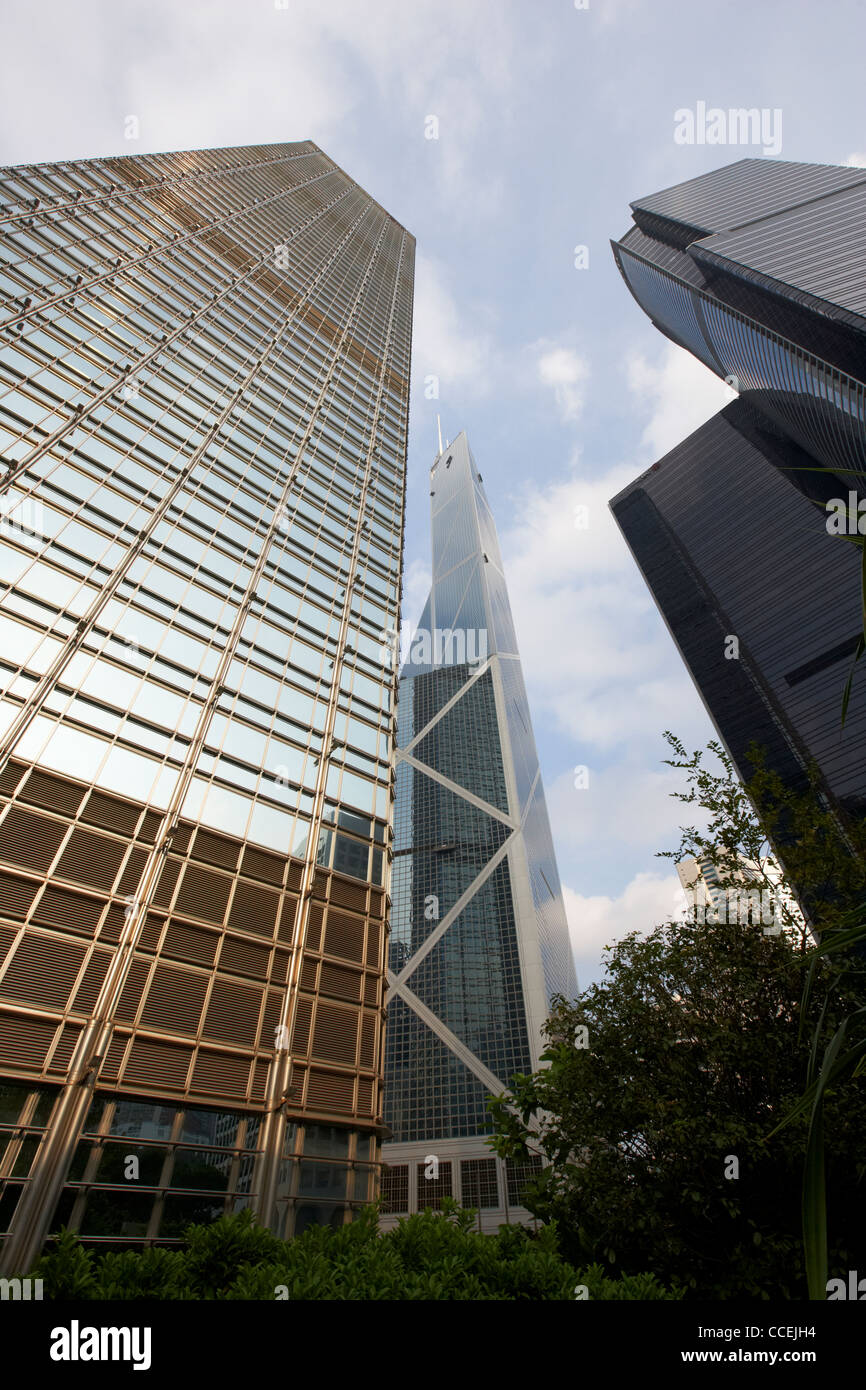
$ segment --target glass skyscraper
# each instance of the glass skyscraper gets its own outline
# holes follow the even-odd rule
[[[612,248],[621,272],[637,301],[661,331],[731,383],[739,398],[612,499],[611,508],[741,777],[752,775],[746,749],[753,740],[767,750],[769,764],[789,786],[805,789],[807,763],[817,762],[826,799],[840,817],[866,812],[866,668],[856,668],[844,733],[841,728],[842,693],[862,627],[859,550],[828,528],[828,502],[856,503],[866,488],[866,260],[862,246],[866,170],[748,158],[631,204],[635,226]]]
[[[531,723],[494,522],[466,436],[462,432],[438,457],[431,472],[432,589],[400,674],[395,827],[384,1116],[392,1136],[383,1148],[386,1225],[401,1213],[437,1204],[446,1194],[480,1210],[482,1224],[495,1227],[519,1202],[523,1172],[493,1157],[483,1137],[491,1132],[486,1098],[505,1089],[514,1073],[538,1066],[542,1029],[553,994],[576,995],[576,977]]]
[[[732,384],[783,435],[854,486],[864,485],[866,442],[866,266],[861,231],[866,208],[866,169],[745,159],[632,203],[634,226],[613,247],[614,257],[631,292],[658,329]]]
[[[747,749],[753,741],[767,750],[768,763],[789,787],[806,792],[809,759],[817,761],[828,799],[841,810],[857,814],[866,810],[866,693],[860,671],[855,676],[843,737],[840,728],[842,693],[861,624],[859,551],[839,537],[828,536],[823,517],[796,484],[815,475],[793,470],[810,462],[788,442],[770,436],[760,415],[741,397],[687,438],[612,500],[611,508],[708,710],[742,778],[753,775]]]
[[[384,969],[393,790],[394,673],[382,658],[382,636],[399,614],[414,255],[414,238],[311,142],[91,160],[7,169],[0,180],[4,311],[0,411],[0,1218],[6,1269],[27,1267],[48,1231],[66,1223],[92,1241],[173,1240],[185,1224],[248,1204],[286,1235],[311,1222],[342,1222],[375,1194],[380,1139]]]

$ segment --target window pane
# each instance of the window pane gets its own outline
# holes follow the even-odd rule
[[[119,1144],[106,1144],[97,1171],[97,1180],[101,1183],[137,1182],[146,1186],[153,1186],[159,1183],[167,1150],[159,1146]],[[137,1177],[135,1176],[136,1166],[130,1163],[129,1159],[137,1159]]]
[[[189,1224],[208,1224],[218,1219],[224,1213],[224,1203],[221,1199],[217,1201],[204,1197],[167,1196],[159,1232],[161,1237],[179,1236]]]
[[[310,1225],[329,1225],[335,1230],[344,1224],[344,1214],[345,1208],[328,1204],[301,1203],[296,1209],[295,1222],[295,1235],[300,1235]]]
[[[348,1168],[343,1165],[303,1161],[300,1166],[300,1173],[298,1195],[336,1198],[345,1198],[347,1194]]]
[[[81,1228],[81,1235],[106,1236],[142,1236],[146,1235],[154,1198],[153,1194],[117,1191],[102,1191],[95,1189],[90,1192]]]
[[[173,1107],[145,1104],[137,1102],[119,1101],[110,1128],[111,1135],[123,1135],[131,1137],[166,1140],[170,1137],[176,1111]]]
[[[368,846],[337,833],[334,860],[334,870],[366,881],[368,868],[369,852]]]
[[[319,1156],[348,1157],[351,1130],[338,1127],[307,1125],[305,1130],[304,1151],[305,1156],[315,1155]]]
[[[232,1160],[230,1155],[216,1151],[211,1151],[192,1149],[179,1149],[176,1154],[171,1185],[176,1188],[192,1188],[224,1191],[228,1189]]]

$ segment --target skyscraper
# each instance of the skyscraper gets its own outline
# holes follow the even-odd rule
[[[866,812],[866,672],[857,668],[843,737],[840,728],[843,689],[862,628],[859,552],[829,528],[827,503],[860,497],[866,485],[866,264],[858,238],[866,202],[866,170],[746,159],[632,204],[635,226],[613,247],[617,263],[632,293],[659,329],[732,384],[740,397],[616,496],[610,506],[741,777],[751,776],[747,745],[758,742],[786,785],[805,790],[807,763],[816,760],[828,803],[842,816]]]
[[[577,987],[562,896],[497,537],[484,486],[463,432],[437,458],[431,472],[433,586],[400,673],[395,829],[384,1114],[393,1137],[384,1147],[383,1189],[392,1221],[400,1213],[436,1204],[446,1194],[480,1210],[483,1224],[494,1227],[519,1205],[522,1173],[493,1157],[483,1138],[491,1132],[485,1099],[505,1089],[514,1073],[536,1068],[552,994],[575,995]]]
[[[768,763],[791,789],[807,791],[809,760],[818,763],[827,796],[840,810],[859,815],[866,807],[866,693],[860,671],[855,676],[843,736],[839,736],[842,694],[861,625],[858,551],[840,537],[828,535],[824,516],[797,484],[816,475],[796,470],[809,467],[810,459],[788,442],[772,435],[745,397],[734,401],[612,499],[611,508],[720,735],[743,780],[753,775],[747,752],[753,742],[767,750]]]
[[[0,1216],[6,1268],[27,1266],[48,1230],[66,1222],[90,1240],[169,1240],[186,1224],[249,1203],[281,1233],[315,1221],[342,1221],[374,1194],[381,1122],[381,1036],[392,787],[393,674],[381,662],[381,636],[399,610],[415,239],[311,142],[88,160],[3,171],[3,278],[11,306],[3,327],[0,699]]]
[[[866,392],[864,358],[866,339],[866,263],[860,233],[866,205],[866,169],[745,159],[632,203],[634,226],[612,247],[617,264],[634,297],[660,330],[733,385],[784,436],[809,453],[818,464],[862,485],[866,444]]]

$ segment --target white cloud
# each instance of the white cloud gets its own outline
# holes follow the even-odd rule
[[[487,394],[491,388],[492,351],[489,337],[475,333],[471,326],[474,320],[470,306],[461,311],[448,287],[442,267],[428,257],[419,254],[416,262],[415,299],[413,334],[413,379],[424,385],[427,376],[437,376],[441,395],[457,386],[473,388],[477,394]]]
[[[591,6],[591,0],[574,0],[575,10],[584,10],[595,19],[599,27],[603,28],[617,24],[637,22],[640,11],[644,5],[644,0],[604,0],[603,4]]]
[[[655,738],[673,721],[679,730],[693,728],[699,700],[654,607],[654,603],[606,504],[635,475],[635,466],[629,463],[595,478],[572,478],[542,490],[529,484],[517,504],[518,520],[501,535],[503,559],[520,650],[536,724],[547,722],[574,741],[580,762],[590,764],[597,755],[646,736]]]
[[[582,413],[585,396],[585,384],[590,374],[589,363],[572,348],[557,345],[543,338],[531,346],[530,351],[535,354],[537,375],[543,385],[552,389],[561,420],[568,422],[577,420]]]
[[[533,105],[552,113],[567,158],[580,141],[572,143],[571,94],[575,81],[592,96],[587,109],[598,112],[598,130],[610,137],[612,124],[623,122],[629,141],[622,154],[656,154],[660,125],[654,102],[683,69],[683,57],[675,43],[658,55],[663,81],[646,62],[646,0],[590,0],[583,14],[573,4],[542,9],[489,0],[286,0],[241,4],[234,0],[151,0],[148,5],[82,0],[75,6],[7,0],[3,20],[7,51],[17,56],[4,75],[6,149],[15,159],[123,151],[122,117],[141,106],[143,148],[157,148],[329,135],[345,115],[359,145],[369,134],[371,104],[387,110],[392,125],[412,130],[418,157],[437,187],[498,189],[494,160],[475,160],[480,143],[515,159],[510,137],[522,121],[515,109],[521,91],[533,91]],[[841,102],[825,101],[816,104],[825,114],[824,142],[852,120]],[[430,111],[439,115],[442,131],[435,160],[424,160],[423,120]],[[792,54],[775,42],[774,61],[795,92],[800,79]],[[737,26],[726,37],[715,34],[710,61],[726,72]],[[535,156],[559,152],[543,142],[544,124],[523,119]],[[451,217],[486,215],[490,198],[448,208]],[[614,23],[621,29],[616,49],[600,31]],[[34,74],[39,78],[40,101],[31,101]],[[635,73],[646,85],[635,102]],[[803,44],[795,24],[786,37]],[[630,113],[645,112],[638,131]]]
[[[596,843],[598,826],[616,827],[604,849],[599,851],[599,859],[640,861],[654,856],[658,851],[678,849],[681,823],[704,824],[707,815],[693,805],[686,806],[671,794],[686,789],[682,774],[661,765],[669,750],[662,737],[663,722],[639,758],[624,744],[619,758],[612,762],[594,766],[591,756],[587,758],[588,787],[576,787],[572,768],[546,787],[546,799],[559,846],[569,858],[585,854],[587,847]]]
[[[866,153],[851,153],[844,162],[846,166],[855,167],[866,167]]]
[[[682,917],[684,905],[683,893],[676,873],[661,875],[638,873],[626,886],[621,894],[616,898],[600,895],[584,896],[566,886],[563,891],[580,990],[603,979],[605,972],[604,947],[613,944],[633,930],[647,935],[656,925]]]
[[[627,382],[637,404],[649,410],[650,417],[642,435],[641,443],[655,459],[662,456],[704,423],[735,397],[735,393],[696,358],[673,343],[666,343],[659,364],[651,363],[643,356],[635,355],[627,363]]]
[[[0,101],[6,138],[0,138],[0,155],[12,162],[314,139],[352,172],[367,167],[366,131],[385,111],[399,150],[401,136],[408,137],[406,171],[423,162],[427,179],[451,208],[451,219],[500,216],[506,185],[493,160],[481,161],[478,150],[491,135],[490,111],[496,111],[498,131],[510,123],[509,94],[541,40],[518,35],[521,27],[496,0],[413,0],[289,0],[281,9],[271,0],[252,5],[223,0],[176,5],[175,0],[151,0],[147,6],[118,5],[109,11],[103,0],[83,0],[74,8],[50,0],[41,8],[11,0],[3,17],[7,50],[29,58],[7,66]],[[440,117],[439,141],[424,140],[424,120],[430,112]],[[140,120],[140,139],[125,140],[124,121],[131,114]],[[34,72],[39,72],[41,101],[32,102]]]
[[[669,750],[661,735],[670,728],[691,748],[704,747],[714,730],[607,504],[636,474],[631,462],[598,477],[572,477],[542,490],[529,483],[518,501],[518,521],[501,534],[503,557],[534,727],[545,765],[547,799],[562,876],[567,882],[613,886],[635,870],[657,865],[656,852],[678,848],[682,823],[701,824],[701,813],[670,796],[685,789],[681,775],[661,765]],[[589,787],[574,786],[574,769],[580,765],[589,769]]]

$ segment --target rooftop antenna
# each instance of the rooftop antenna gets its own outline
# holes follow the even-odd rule
[[[439,414],[437,414],[438,441],[439,445],[439,455],[443,452],[442,436],[441,429],[441,419]]]

